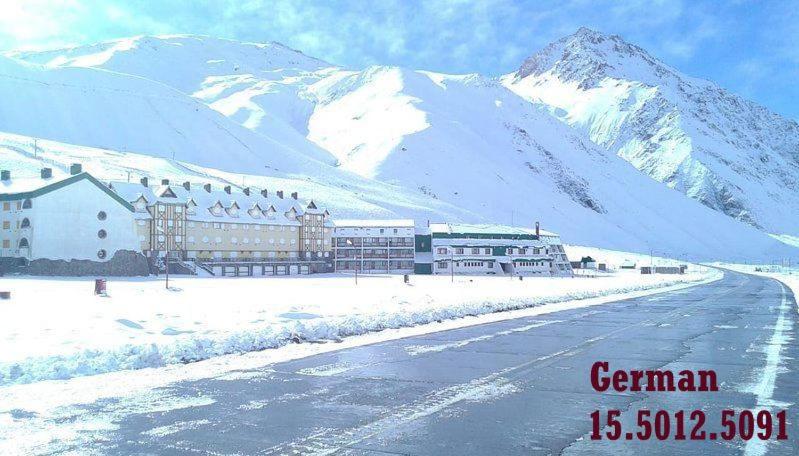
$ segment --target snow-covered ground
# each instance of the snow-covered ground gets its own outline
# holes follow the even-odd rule
[[[221,355],[274,348],[296,341],[339,340],[343,337],[457,318],[655,288],[704,279],[720,273],[710,269],[696,270],[684,276],[642,275],[632,270],[598,278],[526,278],[522,281],[503,277],[456,277],[453,284],[447,276],[412,276],[410,286],[403,283],[401,276],[360,276],[357,287],[352,276],[330,275],[276,278],[173,278],[170,290],[166,290],[162,279],[113,280],[108,283],[109,297],[94,297],[92,281],[84,279],[3,278],[2,289],[12,291],[12,300],[0,301],[0,386],[197,361]]]

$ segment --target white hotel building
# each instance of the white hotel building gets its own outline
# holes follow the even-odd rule
[[[422,241],[428,241],[427,256],[425,261],[424,251],[417,250],[417,272],[437,274],[479,274],[560,276],[572,274],[572,270],[558,235],[538,228],[534,229],[493,225],[483,225],[444,223],[434,223],[429,226],[429,234],[419,236]]]
[[[334,271],[341,272],[386,273],[414,273],[414,220],[366,220],[333,220]]]

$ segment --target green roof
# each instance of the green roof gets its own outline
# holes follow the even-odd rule
[[[22,192],[0,194],[0,201],[8,201],[35,198],[65,187],[83,180],[87,180],[99,188],[112,198],[118,202],[131,212],[135,210],[131,204],[101,182],[86,172],[84,172],[69,177],[65,179],[46,185],[34,190]]]
[[[452,233],[432,232],[432,238],[444,238],[481,239],[500,239],[523,240],[538,240],[539,236],[532,234],[520,234],[498,233]]]

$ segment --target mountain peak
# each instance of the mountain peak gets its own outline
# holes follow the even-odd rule
[[[629,73],[634,73],[635,79],[645,81],[650,80],[644,75],[654,73],[661,77],[674,73],[674,70],[650,55],[647,51],[626,41],[618,35],[610,35],[585,27],[580,27],[577,31],[550,44],[524,61],[514,76],[519,80],[531,75],[539,75],[548,71],[558,74],[561,80],[578,82],[582,87],[590,87],[608,75],[623,79],[633,79]]]

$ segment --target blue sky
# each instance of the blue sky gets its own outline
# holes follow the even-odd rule
[[[159,0],[0,0],[0,49],[41,48],[87,43],[140,34],[192,33],[251,41],[277,41],[330,62],[357,68],[373,64],[388,64],[453,73],[477,72],[494,76],[515,70],[524,58],[552,41],[585,26],[621,36],[689,75],[706,78],[795,119],[799,119],[799,4],[799,0],[656,1],[563,0],[559,1],[465,0],[376,0],[372,1],[310,0]]]

